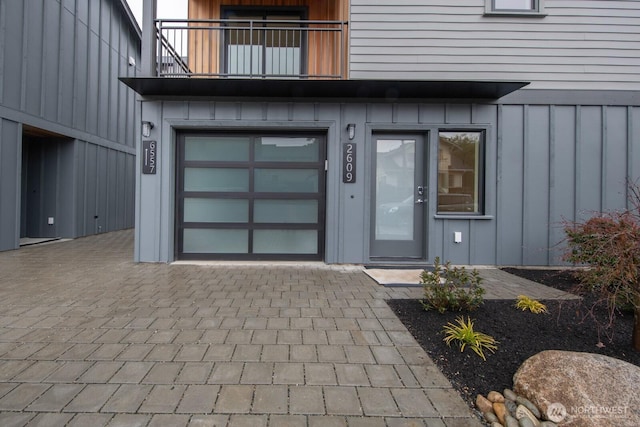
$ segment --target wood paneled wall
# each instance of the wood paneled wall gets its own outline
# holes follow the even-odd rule
[[[305,6],[308,10],[308,19],[312,21],[348,21],[349,0],[237,0],[229,2],[222,0],[189,0],[188,9],[188,16],[189,20],[214,19],[221,19],[221,10],[223,6],[254,6],[277,7],[294,7]],[[342,50],[342,62],[336,57],[335,50],[340,48],[340,42],[339,35],[333,32],[331,37],[308,37],[308,54],[307,73],[311,75],[330,74],[343,74],[346,67],[346,40],[347,32],[345,28]],[[189,39],[189,66],[192,72],[197,74],[206,73],[219,73],[218,66],[220,52],[219,31],[203,30],[190,30]],[[193,23],[192,27],[203,26],[207,28],[208,24]]]

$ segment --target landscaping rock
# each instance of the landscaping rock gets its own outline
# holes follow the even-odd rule
[[[517,398],[517,396],[515,392],[514,392],[510,389],[505,389],[503,393],[503,396],[508,400],[515,401]]]
[[[483,413],[483,416],[486,421],[490,423],[498,422],[498,418],[497,417],[493,412],[489,411]]]
[[[486,398],[480,394],[478,394],[476,400],[476,406],[481,413],[490,412],[494,411],[493,410],[492,403]]]
[[[505,401],[505,397],[500,393],[496,391],[490,391],[487,396],[487,398],[490,402],[494,403],[498,402],[502,403]]]
[[[504,427],[519,427],[519,424],[517,419],[512,416],[508,414],[506,414],[505,418]]]
[[[517,396],[516,401],[516,403],[522,405],[528,409],[532,413],[534,417],[539,418],[541,418],[541,414],[539,410],[532,402],[525,398],[521,396]]]
[[[530,419],[525,417],[519,420],[519,426],[522,427],[535,427],[535,425]]]
[[[516,413],[516,417],[522,425],[522,420],[525,419],[529,419],[534,427],[539,427],[541,423],[538,419],[528,408],[521,404],[517,407]]]
[[[506,399],[504,403],[505,403],[505,406],[509,414],[513,417],[515,417],[516,412],[517,408],[517,404],[513,401],[515,400]]]
[[[545,417],[563,427],[636,427],[640,426],[640,388],[640,367],[614,358],[596,354],[549,350],[537,354],[524,361],[514,376],[514,391],[519,395],[526,398],[539,408]]]
[[[505,423],[506,408],[504,403],[500,402],[496,402],[494,403],[493,404],[493,408],[494,412],[498,419],[500,423],[504,425]]]

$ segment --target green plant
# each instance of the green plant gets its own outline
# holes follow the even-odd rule
[[[423,271],[421,274],[421,282],[423,286],[424,293],[424,297],[421,302],[425,310],[430,310],[434,309],[441,313],[448,311],[472,311],[482,304],[485,291],[481,286],[481,279],[477,270],[474,269],[470,274],[464,267],[452,267],[449,261],[442,267],[439,257],[436,257],[434,263],[434,272]]]
[[[537,314],[543,313],[547,313],[547,309],[544,304],[536,300],[524,295],[519,295],[516,302],[515,306],[523,311],[529,310],[531,312]]]
[[[456,318],[456,324],[448,323],[444,327],[443,331],[445,335],[444,341],[450,346],[452,341],[456,341],[460,347],[461,353],[468,346],[479,356],[486,361],[486,357],[483,351],[487,350],[493,353],[497,350],[497,346],[498,342],[491,336],[474,330],[474,326],[473,322],[469,317],[465,323],[463,315]]]
[[[629,200],[631,208],[618,212],[604,213],[582,222],[569,222],[564,226],[567,237],[567,249],[564,259],[573,263],[586,265],[590,268],[579,271],[578,276],[581,282],[581,291],[590,292],[599,296],[598,303],[605,304],[609,310],[610,326],[619,307],[633,307],[635,320],[632,335],[632,345],[635,350],[640,351],[640,185],[629,182],[628,187],[630,196]]]

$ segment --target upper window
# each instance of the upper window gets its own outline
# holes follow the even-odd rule
[[[437,209],[438,213],[447,214],[453,213],[458,214],[478,214],[482,213],[483,176],[482,167],[484,133],[480,131],[439,131],[438,158],[438,196]]]
[[[269,8],[239,7],[223,9],[223,16],[228,19],[224,36],[223,61],[227,75],[234,76],[250,75],[255,76],[296,76],[304,73],[305,37],[301,29],[303,25],[301,21],[306,18],[306,10],[298,8]]]
[[[544,6],[543,4],[544,0],[486,0],[486,13],[491,14],[542,14]]]

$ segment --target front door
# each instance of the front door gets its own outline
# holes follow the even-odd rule
[[[388,259],[425,259],[425,216],[427,188],[426,189],[425,152],[424,135],[373,134],[373,171],[371,236],[370,254],[371,258]]]

